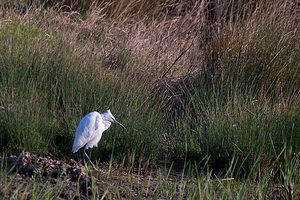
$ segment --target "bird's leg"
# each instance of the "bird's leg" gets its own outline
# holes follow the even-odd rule
[[[84,164],[86,168],[87,170],[88,168],[87,163],[86,162],[84,152],[83,154]]]
[[[100,170],[96,168],[90,159],[85,150],[84,148],[84,153],[88,159],[90,163],[91,163],[93,167],[96,171],[100,171]]]

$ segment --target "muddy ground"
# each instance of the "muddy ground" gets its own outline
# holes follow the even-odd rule
[[[0,196],[7,200],[19,188],[18,194],[25,195],[29,200],[31,197],[31,189],[28,189],[33,182],[38,186],[41,196],[46,184],[48,188],[59,188],[58,199],[88,199],[93,196],[93,189],[98,188],[98,196],[102,199],[108,199],[114,197],[121,199],[135,198],[142,199],[159,199],[157,195],[157,187],[166,184],[175,186],[175,195],[180,192],[180,188],[177,188],[182,175],[181,171],[173,169],[167,176],[169,180],[164,180],[166,176],[158,174],[164,173],[163,167],[149,168],[145,169],[141,168],[140,169],[134,168],[130,169],[121,167],[114,163],[111,165],[104,163],[99,166],[100,171],[91,170],[87,172],[86,168],[80,162],[70,159],[65,161],[57,159],[50,155],[43,157],[31,154],[29,152],[23,151],[20,156],[12,155],[6,155],[1,153],[0,160],[7,168],[10,172],[8,173],[7,180],[12,180],[10,186],[6,188],[7,181],[0,180]],[[285,195],[280,188],[275,187],[268,195],[267,199],[286,199]],[[195,181],[195,191],[197,189],[197,179],[188,181]],[[4,171],[2,166],[0,173]],[[160,180],[165,182],[159,184]],[[300,197],[300,193],[295,196]],[[191,182],[192,188],[193,189],[193,184]],[[187,197],[183,195],[182,198]]]
[[[109,167],[109,163],[104,163],[99,166],[100,171],[90,169],[89,173],[82,163],[71,159],[64,161],[53,158],[50,154],[45,157],[37,156],[25,151],[24,150],[20,156],[12,155],[6,156],[8,155],[0,154],[0,160],[10,171],[8,179],[14,179],[7,190],[6,188],[5,198],[9,198],[21,184],[23,184],[19,192],[20,193],[29,192],[28,197],[31,196],[30,191],[26,191],[26,188],[34,181],[38,182],[40,186],[40,190],[43,190],[44,184],[50,184],[54,189],[57,184],[61,184],[63,181],[62,192],[58,195],[62,199],[87,199],[93,195],[92,184],[96,185],[98,189],[100,198],[101,197],[115,196],[117,191],[119,197],[126,199],[128,196],[137,197],[144,199],[152,199],[154,194],[153,193],[158,182],[157,169],[138,169],[134,168],[130,169],[121,167],[114,163]],[[0,198],[5,187],[3,179],[0,183]],[[170,180],[175,179],[177,175],[173,172],[169,176]]]

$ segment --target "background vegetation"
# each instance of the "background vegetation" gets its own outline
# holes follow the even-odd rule
[[[76,128],[81,118],[90,111],[102,112],[109,108],[119,121],[126,126],[126,131],[115,125],[105,133],[97,149],[92,149],[93,160],[108,160],[111,156],[123,165],[130,163],[157,164],[160,159],[181,164],[187,161],[207,161],[207,167],[215,172],[224,174],[230,167],[232,176],[257,177],[274,169],[274,180],[285,183],[288,193],[292,194],[291,186],[299,189],[299,170],[300,130],[299,97],[300,81],[299,2],[287,0],[277,1],[183,1],[149,1],[145,0],[115,1],[73,1],[0,1],[0,61],[1,65],[0,80],[0,136],[1,142],[0,151],[8,153],[18,152],[24,149],[41,154],[51,153],[61,157],[72,157],[71,148]]]

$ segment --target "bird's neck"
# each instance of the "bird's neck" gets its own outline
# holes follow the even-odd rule
[[[106,113],[102,113],[104,114],[101,114],[103,125],[104,123],[105,130],[109,128],[111,125],[111,121],[110,123],[109,117]]]
[[[103,121],[103,122],[105,129],[105,130],[109,128],[111,126],[111,122],[106,120]]]

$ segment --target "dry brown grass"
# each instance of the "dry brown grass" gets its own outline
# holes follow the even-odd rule
[[[297,67],[297,60],[299,56],[299,12],[300,8],[299,1],[290,0],[274,1],[267,1],[259,0],[250,2],[246,1],[190,1],[186,0],[162,1],[132,0],[118,2],[113,0],[101,1],[79,1],[69,1],[51,6],[46,9],[41,5],[33,5],[20,14],[20,10],[15,7],[1,7],[1,14],[5,19],[1,23],[16,21],[23,23],[34,24],[44,30],[46,34],[57,36],[71,44],[74,48],[74,54],[83,58],[82,60],[95,66],[110,69],[119,69],[120,73],[144,75],[144,83],[166,78],[167,98],[175,99],[172,96],[181,96],[176,85],[185,81],[179,81],[174,86],[169,80],[175,81],[189,77],[199,79],[204,76],[207,82],[219,82],[224,85],[233,85],[258,90],[262,99],[269,95],[281,95],[282,101],[289,101],[295,97],[300,86],[299,71]]]
[[[249,159],[245,165],[245,171],[252,169],[255,160],[262,152],[268,159],[263,163],[271,163],[275,153],[271,147],[281,150],[290,137],[294,152],[299,147],[295,128],[298,122],[300,77],[299,64],[300,50],[299,35],[299,1],[292,0],[270,1],[261,0],[251,1],[238,0],[192,1],[185,0],[163,1],[149,1],[145,0],[117,1],[112,0],[91,2],[75,0],[53,5],[32,4],[28,8],[25,4],[0,6],[0,25],[15,23],[24,24],[36,28],[48,37],[50,41],[63,40],[72,51],[69,55],[77,61],[65,66],[69,69],[76,63],[87,71],[92,67],[104,75],[98,77],[96,73],[92,74],[93,80],[100,79],[103,87],[105,80],[126,80],[120,83],[120,89],[111,96],[110,84],[105,97],[101,95],[101,106],[106,105],[108,98],[115,99],[116,105],[124,105],[119,113],[129,113],[126,117],[133,130],[141,131],[148,140],[133,142],[132,146],[141,146],[139,153],[144,151],[145,144],[153,139],[149,133],[159,132],[160,151],[168,151],[172,160],[179,161],[188,158],[199,160],[210,156],[209,165],[218,169],[229,165],[235,151],[237,160],[249,155]],[[100,103],[92,101],[79,101],[77,117],[85,109],[90,109],[91,105]],[[68,118],[62,118],[62,124],[68,126],[76,126],[72,115]],[[45,116],[61,106],[58,100],[56,107],[45,110]],[[160,110],[160,119],[154,114],[146,115],[150,110]],[[136,155],[130,150],[125,159],[131,160]],[[144,92],[155,96],[148,99],[138,94]],[[142,90],[136,90],[128,85],[140,85]],[[90,93],[83,88],[80,92],[88,97]],[[99,85],[95,85],[91,93],[97,93]],[[118,138],[127,137],[132,142],[131,136],[119,134]],[[17,62],[18,58],[8,55],[9,59]],[[87,83],[87,89],[91,79],[82,79]],[[166,121],[163,126],[155,121]],[[50,62],[46,69],[53,69]],[[73,133],[68,129],[69,139]],[[86,103],[86,107],[81,107],[82,102]],[[64,102],[72,102],[69,97]],[[120,149],[115,149],[117,153],[122,153]],[[67,91],[73,88],[60,88]],[[272,138],[275,145],[269,143]],[[109,142],[108,149],[113,148]],[[147,161],[152,158],[145,156]],[[49,123],[45,117],[45,124]]]
[[[46,10],[41,5],[34,9],[27,9],[23,15],[19,14],[18,10],[10,9],[2,9],[2,16],[9,16],[25,23],[33,23],[42,28],[49,34],[58,34],[75,46],[74,51],[99,65],[106,65],[103,67],[110,67],[120,65],[128,71],[140,72],[150,74],[156,78],[168,77],[177,78],[194,75],[204,70],[221,70],[222,76],[227,77],[232,70],[226,68],[223,58],[227,56],[242,56],[245,60],[251,50],[258,51],[263,42],[267,42],[272,49],[274,44],[266,40],[261,42],[256,40],[264,40],[266,32],[273,30],[277,32],[274,39],[280,40],[279,47],[292,37],[296,38],[298,31],[299,7],[295,1],[282,1],[275,3],[267,1],[255,1],[250,3],[246,1],[161,1],[134,0],[128,1],[116,1],[112,0],[102,1],[65,1],[61,4],[50,7]],[[85,9],[84,18],[80,13]],[[272,53],[274,58],[279,50]],[[263,52],[266,46],[261,46]],[[246,69],[245,75],[249,74]]]
[[[138,70],[145,73],[149,73],[158,78],[165,74],[167,69],[172,66],[170,76],[179,77],[190,71],[187,67],[179,67],[186,64],[188,54],[185,54],[173,67],[172,64],[191,44],[195,49],[198,43],[195,39],[197,22],[192,16],[199,16],[203,10],[197,11],[200,5],[196,5],[191,10],[187,10],[183,16],[180,10],[183,8],[178,8],[179,11],[174,11],[180,4],[171,2],[165,5],[157,6],[154,9],[151,1],[134,1],[126,6],[124,1],[117,5],[115,1],[102,1],[104,2],[92,3],[87,12],[86,17],[82,18],[77,10],[65,12],[63,6],[50,7],[47,11],[41,7],[26,10],[25,15],[20,15],[18,10],[10,9],[2,9],[2,15],[7,19],[22,21],[20,23],[33,23],[45,30],[46,33],[61,35],[64,39],[72,44],[76,44],[76,50],[80,55],[84,55],[93,60],[100,65],[104,62],[105,64],[109,65],[115,60],[129,52],[131,58],[127,70]],[[170,13],[166,11],[157,18],[143,17],[136,17],[137,15],[143,16],[141,8],[146,8],[143,12],[147,12],[148,8],[152,8],[153,12],[159,12],[155,9],[169,9]],[[139,8],[135,15],[127,14],[133,11],[137,5]],[[117,17],[114,13],[120,13]],[[174,13],[179,12],[181,15]]]

